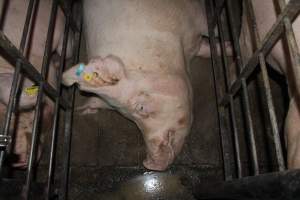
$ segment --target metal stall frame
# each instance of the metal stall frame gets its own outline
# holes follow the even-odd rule
[[[258,33],[256,21],[251,0],[244,0],[247,7],[247,14],[250,19],[252,32],[254,36],[255,51],[247,63],[242,59],[237,29],[234,25],[233,13],[231,4],[232,0],[206,0],[206,8],[211,51],[213,72],[215,84],[221,142],[223,155],[224,169],[224,182],[197,185],[194,192],[196,197],[200,199],[299,199],[300,195],[300,170],[286,170],[286,166],[283,154],[271,91],[265,58],[269,53],[278,40],[282,37],[282,32],[286,36],[291,58],[292,68],[296,74],[300,77],[300,58],[299,49],[297,45],[292,27],[292,23],[298,15],[300,11],[300,0],[290,0],[287,5],[284,0],[277,0],[280,8],[280,14],[270,30],[262,41]],[[257,156],[256,145],[254,134],[253,124],[246,80],[259,66],[262,74],[258,77],[264,91],[268,115],[272,131],[278,171],[265,174],[260,174]],[[242,107],[244,111],[248,138],[249,138],[252,169],[252,176],[247,177],[243,177],[238,132],[233,99],[241,89]],[[230,85],[227,57],[226,54],[224,32],[224,26],[221,22],[221,15],[223,11],[229,20],[229,28],[232,38],[232,45],[234,50],[236,62],[239,70],[237,79]],[[221,50],[222,60],[219,59],[217,48],[217,39],[215,35],[215,28],[217,28],[221,44],[220,48]],[[229,120],[231,124],[233,136],[229,133],[228,124]],[[300,85],[300,79],[297,79],[297,85]],[[226,109],[230,111],[226,115]],[[223,83],[223,76],[225,80],[225,84]],[[226,88],[221,88],[223,84]],[[230,154],[234,151],[234,155]]]
[[[34,11],[37,7],[39,0],[30,0],[28,5],[26,17],[19,49],[12,44],[2,31],[0,31],[0,46],[13,61],[16,65],[8,104],[3,129],[0,133],[0,145],[1,149],[0,160],[0,184],[4,186],[5,182],[2,172],[5,155],[10,151],[11,142],[15,139],[10,134],[9,130],[12,114],[18,101],[18,91],[20,90],[22,73],[35,82],[39,87],[35,109],[35,114],[33,124],[32,137],[29,160],[26,176],[26,181],[24,187],[24,191],[22,195],[24,199],[32,199],[32,189],[33,175],[38,142],[40,118],[42,107],[43,96],[46,95],[55,103],[51,139],[51,146],[48,170],[48,177],[46,185],[46,190],[44,199],[51,199],[58,194],[54,194],[54,177],[55,171],[56,151],[60,110],[63,109],[65,111],[64,148],[64,155],[63,170],[64,176],[62,177],[60,194],[63,199],[67,199],[68,185],[69,162],[70,156],[70,147],[72,131],[72,115],[74,107],[74,100],[75,86],[69,89],[67,97],[63,97],[61,84],[62,80],[62,74],[65,66],[69,32],[71,28],[75,35],[74,48],[72,63],[74,64],[78,62],[82,27],[82,20],[81,3],[78,3],[77,13],[73,16],[72,1],[67,1],[53,0],[49,23],[41,73],[38,72],[33,66],[24,56],[24,50],[26,47],[28,36],[31,32],[30,25],[33,19],[33,15]],[[49,65],[49,61],[57,11],[59,6],[62,10],[66,19],[60,64],[60,68],[58,73],[57,88],[53,88],[45,79]]]

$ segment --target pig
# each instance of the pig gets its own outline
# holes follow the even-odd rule
[[[285,121],[285,133],[287,148],[287,164],[289,169],[300,168],[300,98],[300,86],[296,84],[295,80],[299,78],[299,73],[291,70],[290,62],[290,58],[286,52],[288,52],[283,40],[279,40],[274,47],[270,53],[267,57],[267,62],[277,71],[285,76],[288,84],[289,93],[290,97],[290,101],[287,115]],[[254,13],[256,17],[257,23],[257,27],[260,37],[263,38],[270,29],[276,20],[278,10],[276,6],[273,1],[269,1],[251,0],[254,9]],[[245,11],[242,18],[242,29],[240,39],[241,46],[243,46],[242,51],[242,56],[245,61],[247,61],[253,53],[253,48],[251,40],[251,35],[249,29],[248,19]],[[293,27],[296,39],[298,46],[300,45],[300,16],[298,16],[293,23]]]
[[[18,104],[10,129],[11,134],[15,131],[15,139],[13,149],[13,153],[17,154],[19,158],[16,162],[12,163],[13,166],[22,168],[26,168],[31,142],[31,135],[34,116],[34,110],[38,91],[36,86],[32,87],[35,84],[29,79],[24,76],[21,87],[21,92]],[[31,26],[32,32],[28,40],[27,50],[25,49],[24,54],[31,64],[40,72],[42,67],[43,57],[47,34],[52,4],[52,0],[44,0],[38,2],[37,10],[35,16],[36,17]],[[11,1],[0,0],[1,20],[1,30],[16,47],[18,47],[20,43],[29,0],[9,0]],[[0,93],[1,115],[5,114],[9,98],[14,71],[15,63],[11,63],[5,54],[1,54],[0,61]],[[61,54],[61,47],[64,30],[65,19],[62,11],[59,9],[56,19],[55,28],[52,44],[52,53]],[[43,119],[43,132],[50,131],[53,112],[53,104],[48,98],[44,98]],[[50,63],[47,81],[54,87],[56,87],[57,72],[58,68],[57,56],[52,56]],[[69,46],[68,55],[69,57],[72,46],[72,41]],[[41,144],[39,147],[39,156],[41,153]]]
[[[167,169],[179,153],[190,130],[193,118],[192,111],[192,102],[193,96],[189,76],[189,67],[191,59],[197,55],[201,55],[205,43],[203,36],[208,34],[204,1],[188,0],[117,0],[113,1],[107,0],[91,0],[83,2],[84,18],[84,30],[87,41],[88,64],[79,63],[63,73],[63,82],[67,87],[77,83],[80,90],[98,95],[81,108],[89,112],[96,112],[98,108],[114,109],[135,123],[141,131],[146,145],[146,157],[142,164],[148,169],[161,171]]]

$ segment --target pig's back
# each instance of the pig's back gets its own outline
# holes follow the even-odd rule
[[[182,67],[184,60],[183,55],[188,56],[193,53],[195,41],[194,40],[206,29],[205,16],[201,11],[201,7],[197,1],[189,0],[117,0],[113,1],[107,0],[90,0],[84,2],[85,31],[87,38],[87,48],[89,57],[102,56],[104,57],[111,54],[119,56],[123,61],[128,69],[134,69],[141,68],[144,70],[168,70],[169,67],[178,68]]]

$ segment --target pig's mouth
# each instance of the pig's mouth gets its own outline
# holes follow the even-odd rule
[[[148,155],[146,159],[143,162],[143,166],[144,164],[145,168],[156,171],[162,171],[166,170],[171,163],[173,163],[175,156],[173,149],[170,147],[168,151],[169,152],[160,152],[159,155],[151,156],[153,155]]]

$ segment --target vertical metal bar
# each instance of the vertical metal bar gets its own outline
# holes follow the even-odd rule
[[[32,140],[28,165],[26,181],[25,190],[25,195],[26,200],[30,199],[29,198],[33,172],[33,167],[35,160],[37,148],[37,142],[38,137],[39,127],[41,116],[41,112],[43,99],[44,87],[44,81],[40,82],[38,94],[37,98],[37,102],[35,108],[35,114],[33,123]],[[53,36],[55,25],[56,18],[58,7],[58,0],[53,0],[48,29],[47,38],[45,46],[45,50],[43,59],[43,63],[41,73],[42,77],[45,79],[49,66],[49,59],[51,55],[52,43]]]
[[[277,160],[279,171],[281,171],[285,170],[285,165],[282,148],[280,138],[275,110],[272,97],[271,91],[270,84],[267,71],[265,58],[262,52],[259,55],[259,60],[262,73],[263,86],[265,93],[267,102],[268,112],[271,124],[272,132],[273,132],[275,149]],[[253,6],[251,1],[247,0],[246,1],[247,9],[245,9],[249,12],[247,13],[249,18],[251,19],[250,23],[252,26],[253,35],[255,39],[255,43],[256,47],[257,48],[261,46],[261,39],[257,28],[257,24]]]
[[[51,199],[52,185],[54,177],[55,163],[56,152],[57,140],[57,132],[59,120],[60,106],[59,104],[60,100],[60,96],[58,96],[55,101],[54,116],[53,122],[52,137],[51,141],[50,158],[49,165],[48,178],[46,192],[46,199],[50,200]],[[70,17],[72,16],[66,16],[66,21],[64,35],[62,51],[62,54],[60,60],[60,69],[58,74],[57,85],[57,90],[60,95],[61,93],[61,89],[62,75],[65,64],[66,53],[67,49],[69,32],[70,24]]]
[[[9,131],[11,120],[12,114],[18,100],[18,91],[20,90],[21,76],[22,63],[19,59],[16,64],[16,66],[13,78],[10,94],[6,113],[5,118],[3,130],[3,135],[7,136],[9,135]],[[27,10],[25,22],[21,39],[21,42],[19,47],[19,51],[23,54],[24,54],[24,50],[26,45],[27,37],[29,33],[29,30],[32,19],[33,14],[33,10],[37,5],[37,1],[33,0],[30,0]],[[0,156],[0,175],[2,171],[2,170],[5,153],[5,151],[1,151]]]
[[[230,95],[230,114],[232,119],[231,119],[233,130],[234,142],[235,150],[236,162],[237,172],[237,176],[238,178],[242,178],[242,167],[241,156],[239,143],[239,139],[237,126],[236,117],[234,109],[234,102],[233,97],[234,96]]]
[[[231,119],[231,123],[233,128],[234,144],[235,155],[236,161],[237,173],[237,177],[240,178],[242,177],[242,167],[240,153],[239,138],[237,128],[236,117],[234,109],[234,105],[233,96],[229,95],[230,100],[229,103]],[[228,62],[226,52],[225,42],[224,33],[224,29],[223,24],[221,20],[221,15],[217,15],[218,32],[220,37],[221,43],[221,48],[223,63],[225,74],[226,88],[226,92],[229,92],[230,88],[230,79]]]
[[[212,61],[214,81],[214,84],[216,96],[217,109],[218,113],[218,117],[221,141],[223,155],[224,169],[225,180],[232,180],[233,176],[233,173],[231,165],[232,158],[231,157],[231,150],[230,152],[231,147],[229,139],[230,139],[228,132],[228,128],[225,111],[224,107],[219,104],[219,98],[224,95],[223,94],[222,88],[220,83],[222,75],[221,68],[220,64],[218,60],[217,54],[216,39],[214,33],[214,27],[212,23],[213,15],[213,7],[212,3],[214,3],[210,0],[206,0],[206,5],[207,17],[209,33],[210,44],[212,56]]]
[[[61,196],[62,200],[67,200],[68,198],[69,177],[70,164],[70,160],[72,132],[73,113],[73,109],[72,109],[74,105],[72,105],[72,108],[65,111],[65,128],[64,133],[65,131],[64,138],[64,150],[63,148],[64,153],[64,157],[62,175],[62,192]],[[70,100],[74,103],[75,94],[75,90],[76,90],[75,86],[72,86],[69,90]]]
[[[250,146],[251,158],[253,169],[254,176],[259,174],[259,170],[257,154],[256,145],[254,134],[253,121],[252,119],[250,106],[249,97],[247,89],[246,79],[242,77],[241,81],[242,85],[242,96],[243,108],[245,112],[246,118],[246,125]],[[241,51],[239,43],[239,39],[236,28],[234,25],[232,10],[231,1],[226,1],[226,8],[229,20],[229,23],[232,36],[234,49],[236,54],[236,58],[237,64],[239,68],[239,72],[240,74],[244,66],[241,55]]]
[[[62,178],[61,191],[61,195],[60,195],[62,200],[67,200],[68,198],[69,179],[70,161],[71,146],[72,134],[72,128],[73,116],[74,104],[76,87],[72,85],[72,87],[68,89],[68,91],[69,95],[70,95],[71,107],[66,110],[65,115],[65,120],[64,141],[64,147],[63,151],[64,153],[63,168],[62,173],[63,177]],[[73,64],[78,63],[79,59],[80,45],[81,40],[82,24],[82,7],[81,3],[78,3],[77,8],[77,13],[80,13],[77,16],[77,26],[79,27],[79,31],[75,33],[75,44],[74,51]]]
[[[295,88],[300,88],[300,53],[299,49],[295,36],[292,25],[291,21],[288,17],[284,17],[283,21],[284,23],[285,29],[285,33],[290,54],[292,66],[292,69],[295,75],[295,82],[297,86],[297,87]],[[283,0],[277,0],[279,4],[280,9],[281,13],[284,9],[286,5],[285,1]],[[300,93],[299,89],[296,91]]]

